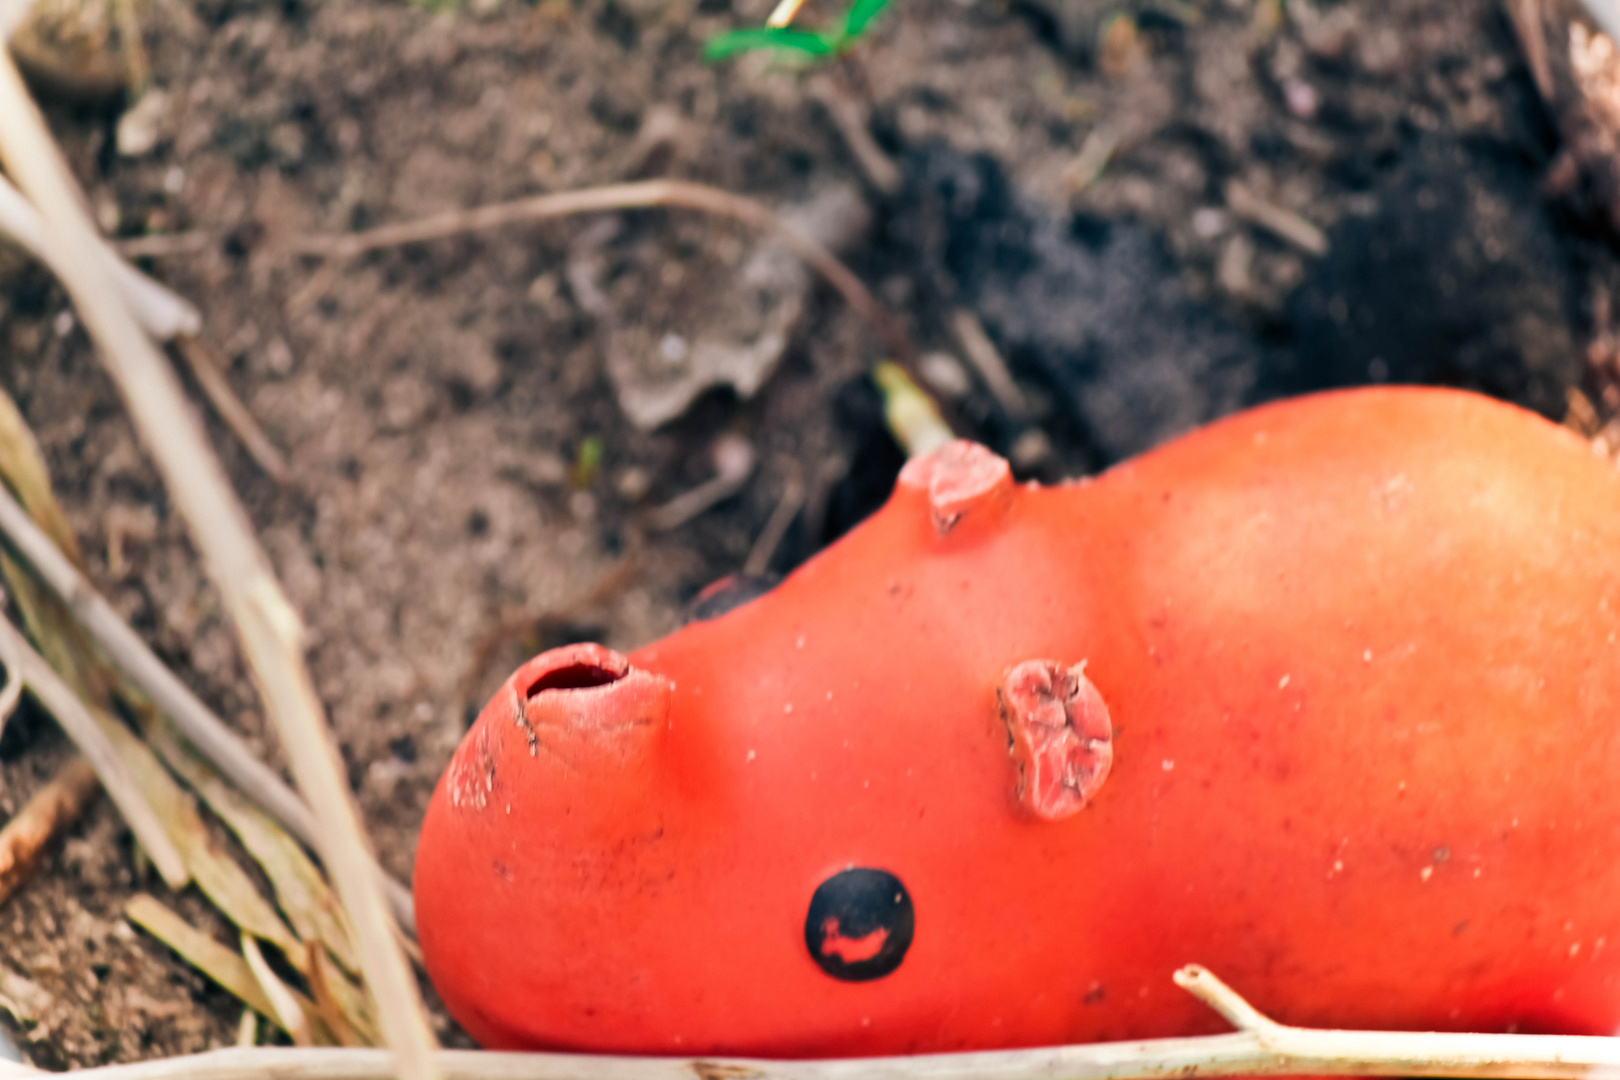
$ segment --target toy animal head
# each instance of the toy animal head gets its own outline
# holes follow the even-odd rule
[[[1330,395],[1265,409],[1216,425],[1090,482],[1045,489],[1014,484],[1005,461],[963,442],[909,463],[885,509],[763,597],[625,656],[593,644],[548,651],[518,669],[484,710],[446,771],[424,824],[415,877],[422,946],[434,981],[454,1015],[485,1045],[633,1052],[780,1055],[914,1052],[1195,1033],[1214,1024],[1170,984],[1176,966],[1203,961],[1265,1009],[1295,1022],[1353,1026],[1613,1031],[1620,1012],[1620,865],[1611,848],[1620,831],[1620,663],[1620,480],[1575,439],[1526,414],[1467,395],[1409,390]]]

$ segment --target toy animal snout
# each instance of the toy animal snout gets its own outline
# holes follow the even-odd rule
[[[550,650],[531,659],[516,671],[488,705],[451,762],[444,783],[452,808],[482,811],[497,801],[508,815],[514,787],[521,790],[536,767],[555,773],[548,785],[559,795],[586,782],[597,787],[633,789],[649,766],[668,723],[671,683],[666,678],[632,666],[625,656],[596,644],[577,644]]]
[[[625,656],[597,644],[577,644],[550,650],[533,658],[513,675],[508,684],[513,719],[526,738],[532,757],[548,752],[567,758],[578,755],[615,759],[626,767],[647,754],[667,725],[671,685],[664,677],[633,667]],[[597,761],[597,769],[610,762]]]

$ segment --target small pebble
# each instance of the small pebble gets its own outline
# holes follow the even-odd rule
[[[921,358],[918,367],[918,374],[930,390],[949,400],[959,400],[965,398],[972,390],[971,379],[962,363],[946,352],[931,352]]]
[[[1038,468],[1050,459],[1053,449],[1049,438],[1041,429],[1031,428],[1022,433],[1009,449],[1009,462],[1017,471],[1026,472]]]

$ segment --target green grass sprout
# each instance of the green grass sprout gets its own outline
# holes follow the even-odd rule
[[[705,42],[704,57],[713,63],[747,52],[769,50],[784,58],[810,63],[844,56],[858,44],[879,14],[888,6],[890,0],[854,0],[835,30],[811,31],[788,27],[747,28],[718,34]]]

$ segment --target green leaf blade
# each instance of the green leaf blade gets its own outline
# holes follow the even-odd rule
[[[859,37],[886,8],[891,0],[854,0],[845,17],[842,36],[846,41]]]
[[[709,39],[704,48],[705,59],[712,62],[727,59],[745,52],[767,49],[800,56],[807,59],[818,59],[832,55],[836,46],[835,41],[824,34],[788,28],[748,28],[724,33]]]

